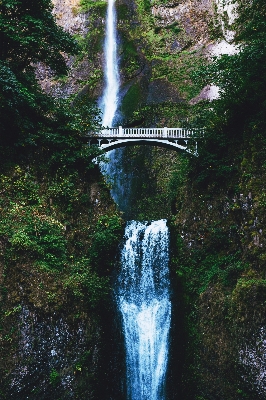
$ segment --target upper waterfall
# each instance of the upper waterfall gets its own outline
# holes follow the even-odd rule
[[[112,127],[116,113],[118,105],[119,79],[117,47],[116,22],[115,0],[108,0],[108,6],[106,20],[106,33],[104,47],[104,72],[105,84],[103,96],[101,100],[101,106],[103,113],[102,121],[102,125],[106,127]]]

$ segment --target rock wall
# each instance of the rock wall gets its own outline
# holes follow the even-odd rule
[[[79,0],[54,0],[54,14],[57,22],[62,28],[76,37],[80,47],[80,54],[76,57],[66,57],[66,61],[69,68],[68,76],[61,79],[53,75],[52,71],[46,68],[46,66],[39,64],[36,73],[42,87],[46,92],[56,97],[60,97],[67,98],[80,92],[84,94],[88,94],[90,98],[96,98],[100,95],[102,88],[102,50],[101,41],[103,40],[104,24],[104,14],[96,6],[96,15],[94,10],[82,10]]]
[[[119,361],[115,363],[117,342],[109,279],[114,260],[121,234],[112,245],[114,230],[108,238],[108,245],[105,236],[107,226],[102,222],[119,216],[96,166],[87,178],[79,176],[77,184],[70,183],[71,178],[67,176],[48,177],[42,170],[41,178],[34,174],[32,165],[24,169],[20,168],[10,172],[10,176],[5,176],[5,183],[11,178],[12,184],[3,190],[3,175],[1,175],[1,200],[6,202],[1,218],[12,219],[9,201],[17,208],[13,222],[15,236],[28,237],[28,245],[22,240],[16,249],[12,250],[12,238],[8,235],[1,235],[0,284],[0,399],[34,399],[107,399],[111,392],[115,397],[120,382],[110,388],[109,383],[114,377],[114,370],[119,367]],[[23,180],[22,189],[30,181],[34,181],[35,195],[40,199],[41,211],[37,211],[35,202],[28,192],[23,190],[23,199],[13,190],[19,177]],[[61,193],[63,197],[58,198],[54,190],[59,184],[58,179],[68,183],[75,198],[66,198],[66,186]],[[38,246],[39,240],[46,242],[48,248],[38,256],[35,245],[31,246],[31,236]],[[101,239],[105,242],[106,259],[99,261],[96,241],[101,248]],[[31,235],[31,219],[35,217],[35,225],[35,234]],[[63,265],[60,261],[64,243],[66,254]],[[60,226],[59,236],[53,231],[53,225]],[[43,224],[48,221],[53,222],[45,232]],[[106,387],[99,384],[106,378]],[[48,261],[43,263],[40,259],[40,255]],[[23,220],[27,213],[26,229]],[[47,194],[53,185],[53,194]]]
[[[84,37],[88,31],[89,27],[88,25],[87,14],[79,12],[80,4],[80,0],[53,0],[54,9],[53,10],[57,23],[65,29],[68,32],[72,34],[80,34]]]
[[[265,379],[266,363],[264,355],[265,341],[265,302],[266,296],[265,273],[265,241],[264,232],[265,210],[263,204],[263,191],[265,175],[256,163],[257,153],[253,148],[253,163],[245,153],[240,168],[231,181],[222,182],[217,179],[218,185],[214,187],[202,185],[195,182],[183,192],[182,199],[177,199],[177,212],[174,226],[178,233],[173,246],[175,252],[173,260],[178,280],[182,283],[187,299],[187,324],[189,335],[187,344],[191,358],[188,365],[194,365],[193,373],[189,367],[188,375],[198,389],[187,398],[200,394],[204,398],[228,399],[233,400],[242,398],[251,399],[265,397]],[[252,171],[250,179],[246,179],[247,165]]]

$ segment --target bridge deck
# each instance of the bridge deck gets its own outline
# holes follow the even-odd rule
[[[99,138],[105,138],[114,139],[119,138],[123,139],[132,138],[154,138],[161,139],[186,139],[197,138],[203,137],[203,129],[195,129],[173,128],[166,128],[168,127],[160,128],[123,128],[120,126],[116,128],[105,129],[96,134],[89,135],[90,137]]]
[[[98,133],[88,133],[89,145],[97,144],[102,150],[106,151],[125,146],[141,144],[155,145],[177,150],[183,150],[195,155],[197,155],[197,140],[203,137],[204,133],[203,129],[168,128],[167,127],[161,128],[125,128],[120,127],[104,129]]]

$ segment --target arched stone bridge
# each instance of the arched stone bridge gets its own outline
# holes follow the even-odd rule
[[[204,133],[202,129],[166,128],[168,127],[160,128],[124,128],[120,126],[118,127],[105,129],[96,134],[94,133],[89,133],[89,145],[96,144],[104,151],[108,151],[120,147],[131,145],[142,144],[155,145],[168,148],[170,149],[186,151],[194,155],[198,155],[197,148],[197,141],[202,138]]]

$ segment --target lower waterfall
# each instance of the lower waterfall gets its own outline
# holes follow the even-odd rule
[[[164,392],[168,357],[169,333],[171,318],[170,290],[168,262],[169,258],[168,241],[168,230],[165,219],[149,223],[134,221],[128,222],[125,232],[125,242],[121,256],[121,267],[117,280],[115,291],[118,308],[122,316],[126,356],[127,380],[127,400],[165,400]]]

